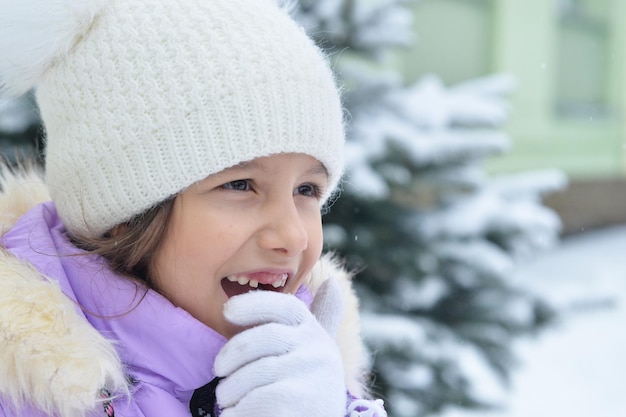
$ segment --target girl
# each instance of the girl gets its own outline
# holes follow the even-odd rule
[[[45,181],[31,170],[3,173],[0,269],[0,416],[210,416],[233,417],[268,416],[386,416],[380,401],[363,400],[363,355],[358,333],[357,307],[347,275],[327,257],[322,257],[321,207],[330,199],[341,177],[344,134],[340,101],[327,61],[301,29],[271,0],[5,0],[0,15],[0,87],[5,93],[20,94],[34,86],[47,135]]]

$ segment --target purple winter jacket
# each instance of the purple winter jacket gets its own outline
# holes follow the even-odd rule
[[[145,292],[128,279],[117,276],[108,269],[100,256],[86,255],[69,242],[63,225],[52,203],[45,203],[34,208],[21,218],[14,227],[3,236],[2,243],[13,255],[32,264],[40,273],[57,281],[65,294],[77,303],[76,311],[83,315],[98,332],[115,341],[117,350],[132,384],[130,401],[124,398],[114,401],[115,415],[126,417],[155,416],[190,417],[189,403],[195,390],[214,380],[213,362],[226,339],[154,291]],[[27,406],[18,414],[13,414],[0,397],[0,416],[40,417],[46,415]],[[310,304],[311,294],[303,287],[296,296]],[[94,415],[106,416],[101,408]]]

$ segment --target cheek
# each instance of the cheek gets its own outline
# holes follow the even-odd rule
[[[321,214],[319,211],[315,211],[311,216],[310,226],[308,231],[309,235],[309,247],[316,251],[320,254],[323,246],[323,232]]]
[[[206,210],[188,210],[187,217],[174,226],[178,228],[175,233],[175,244],[178,257],[192,263],[205,263],[214,258],[220,258],[222,254],[229,252],[233,241],[237,235],[237,230],[231,226],[232,221],[224,216],[220,217],[213,213],[207,213]]]
[[[204,231],[201,226],[202,222],[190,221],[193,214],[188,207],[183,207],[180,201],[174,208],[168,227],[168,231],[164,237],[161,246],[155,255],[153,263],[155,286],[167,295],[172,295],[185,292],[187,288],[198,280],[198,271],[207,267],[200,264],[207,261],[206,251],[211,249],[207,247]]]
[[[316,257],[319,257],[321,253],[323,245],[323,232],[322,228],[321,223],[308,235],[310,236],[309,240],[309,244],[308,249],[315,254],[317,254]]]
[[[318,260],[321,254],[323,246],[323,234],[321,222],[319,215],[317,217],[313,217],[307,228],[308,238],[308,243],[303,262],[307,265],[305,267],[309,269],[313,267]]]

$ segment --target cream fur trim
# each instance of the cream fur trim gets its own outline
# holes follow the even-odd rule
[[[48,413],[64,417],[82,416],[100,403],[100,390],[105,386],[112,391],[127,391],[127,386],[122,366],[113,345],[92,327],[77,310],[77,306],[63,294],[58,284],[41,277],[38,271],[28,264],[20,261],[0,247],[0,353],[0,392],[18,407],[27,402]],[[9,230],[24,213],[36,205],[50,199],[48,191],[42,179],[42,171],[32,164],[13,169],[4,166],[0,167],[0,234]]]
[[[368,365],[366,350],[361,341],[358,299],[352,287],[351,276],[340,264],[339,260],[331,254],[325,254],[315,266],[307,283],[310,290],[315,294],[322,283],[327,279],[337,279],[343,291],[344,297],[344,316],[337,334],[337,343],[342,354],[347,387],[351,394],[361,397],[366,395],[365,385],[367,381]]]
[[[31,208],[40,203],[50,200],[50,196],[47,188],[43,180],[43,172],[32,163],[27,166],[15,169],[0,165],[0,201],[0,235],[4,235],[17,221],[19,218]]]
[[[126,382],[121,363],[112,344],[103,337],[76,310],[77,306],[65,296],[56,282],[44,280],[34,268],[20,261],[2,249],[0,255],[0,345],[0,394],[10,399],[18,407],[24,403],[29,403],[48,414],[63,417],[79,417],[99,403],[100,390],[105,387],[112,391],[126,390]]]

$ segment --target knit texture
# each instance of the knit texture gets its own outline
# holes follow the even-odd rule
[[[253,158],[285,152],[305,153],[321,161],[330,175],[329,194],[336,186],[342,173],[344,132],[340,99],[332,73],[324,56],[296,23],[271,0],[110,0],[78,39],[70,52],[46,71],[39,82],[37,97],[47,134],[46,180],[61,217],[71,232],[93,237],[147,209],[209,175]]]

